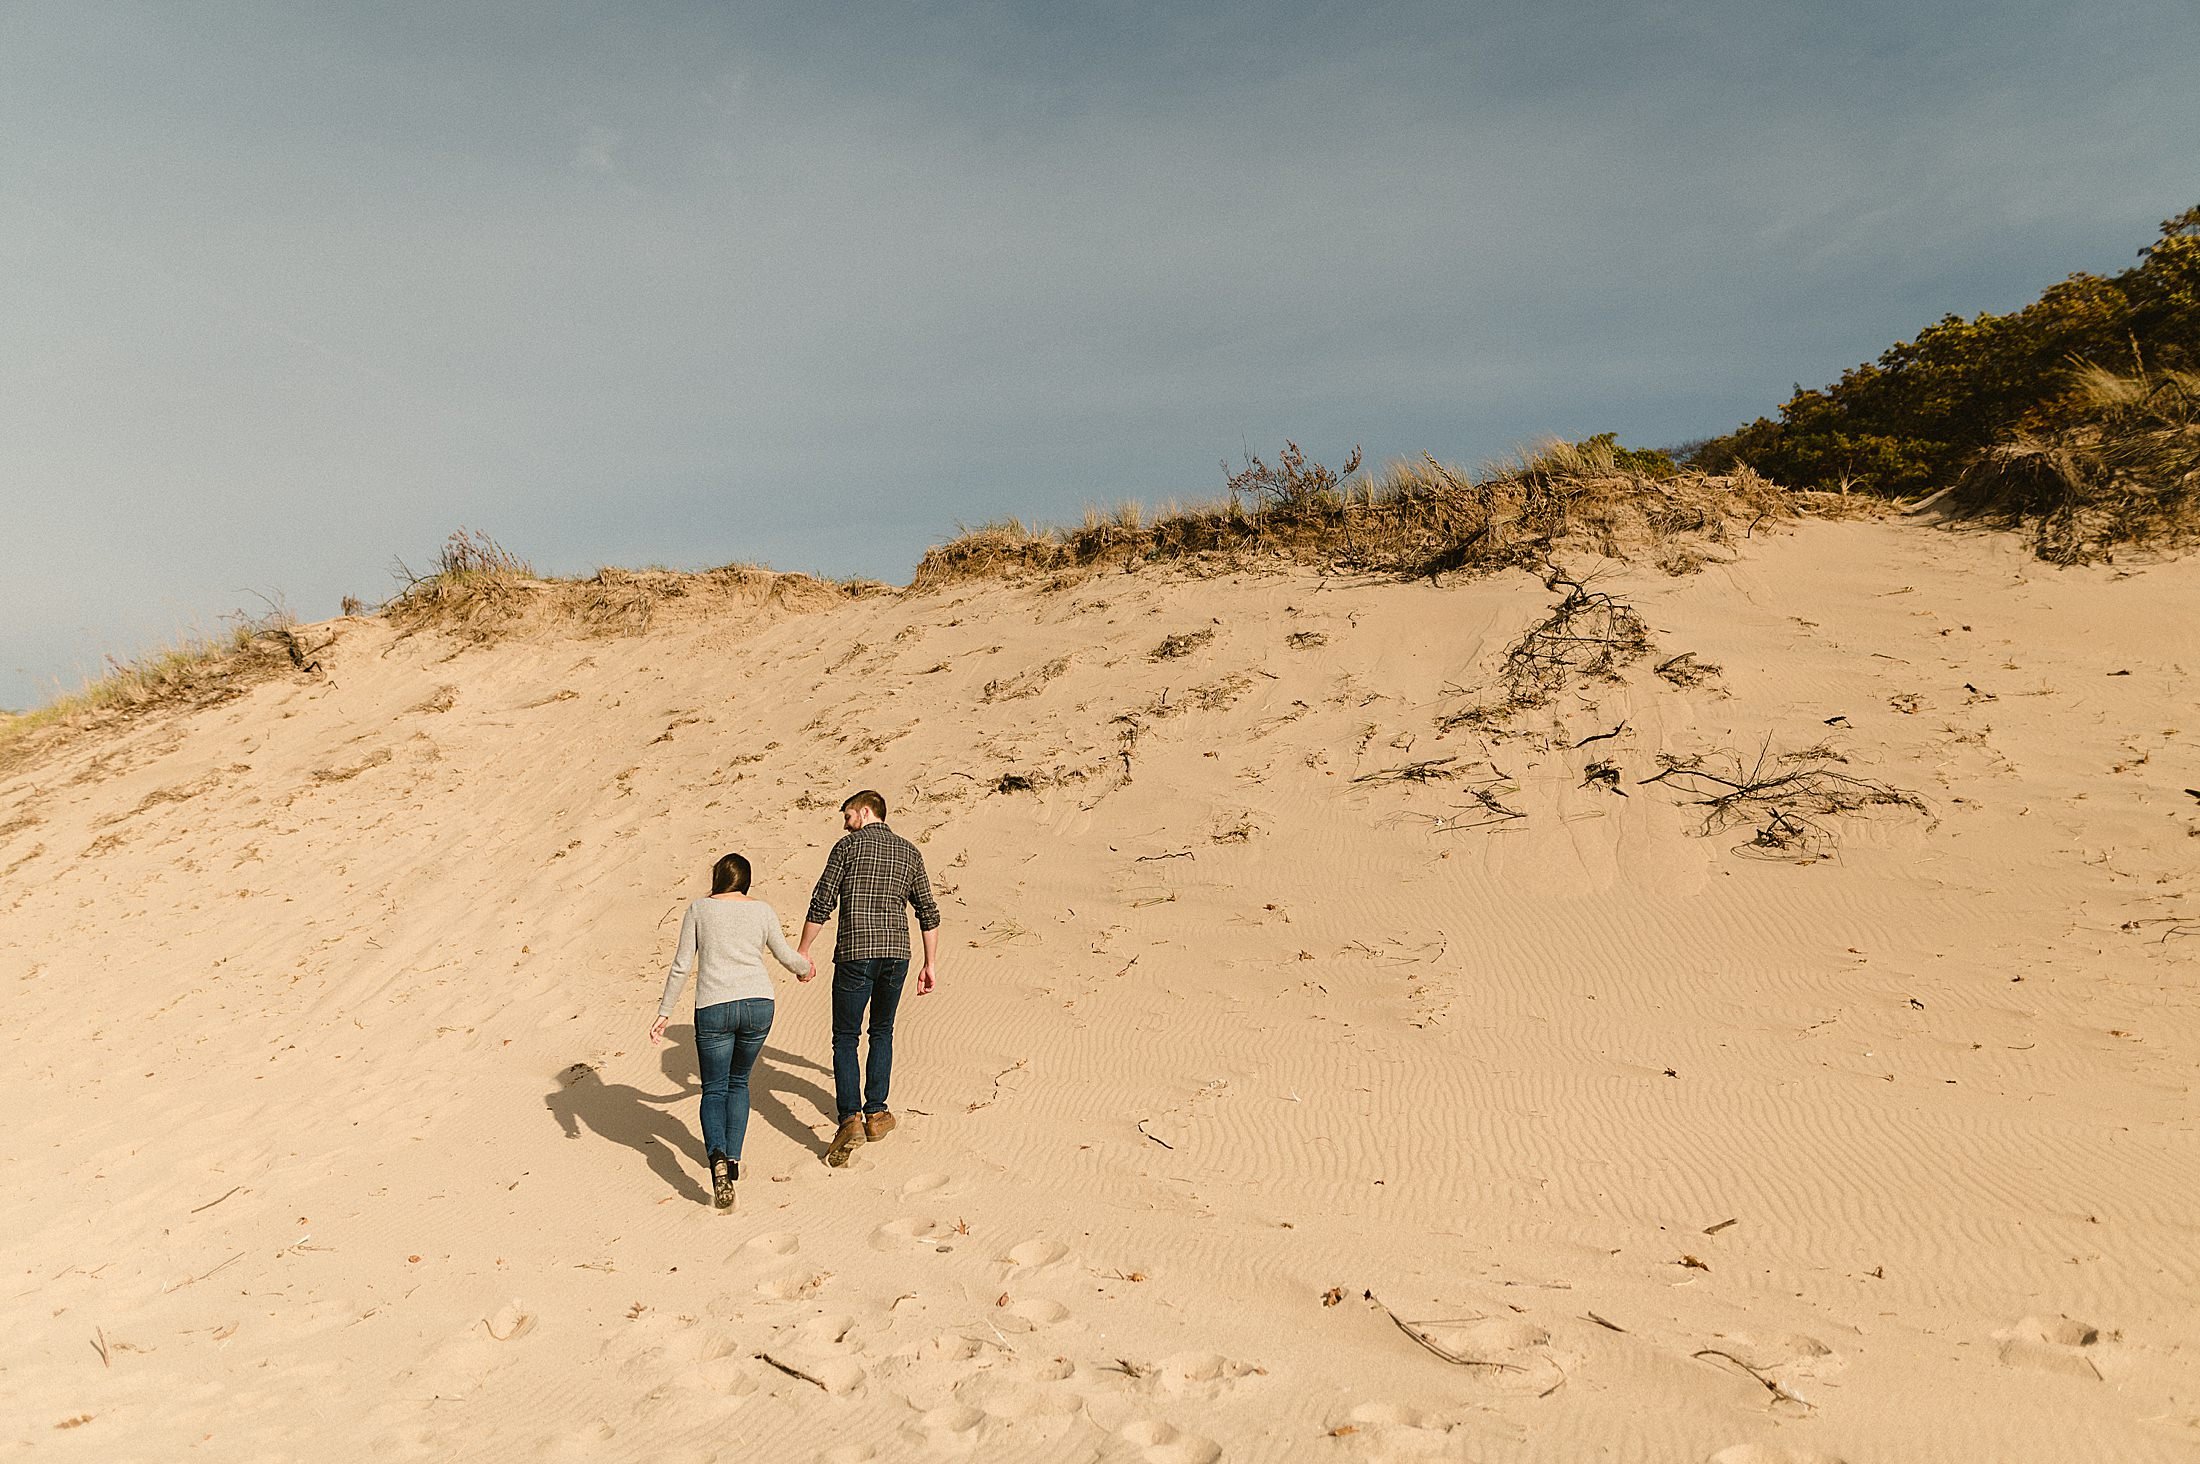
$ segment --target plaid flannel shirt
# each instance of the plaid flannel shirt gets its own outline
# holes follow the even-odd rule
[[[820,925],[840,909],[834,956],[836,961],[907,958],[911,955],[906,909],[914,907],[921,930],[932,931],[942,923],[920,851],[880,822],[874,822],[841,838],[834,846],[812,896],[806,919]]]

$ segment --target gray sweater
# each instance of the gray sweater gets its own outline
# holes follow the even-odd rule
[[[696,973],[696,1006],[700,1008],[740,999],[774,997],[774,990],[762,958],[767,947],[780,964],[797,975],[808,974],[812,965],[787,945],[774,909],[762,901],[705,898],[692,901],[683,917],[678,946],[665,983],[659,1016],[670,1018],[690,972]]]

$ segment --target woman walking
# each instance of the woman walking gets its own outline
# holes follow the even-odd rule
[[[750,1075],[772,1025],[775,1007],[772,983],[761,958],[767,948],[782,967],[806,979],[815,972],[809,960],[788,946],[773,908],[748,896],[752,868],[743,856],[730,852],[713,865],[711,896],[693,901],[684,914],[677,950],[666,980],[658,1018],[650,1032],[652,1044],[661,1041],[688,975],[696,975],[695,1034],[701,1078],[702,1126],[712,1174],[715,1208],[732,1211],[750,1105]]]

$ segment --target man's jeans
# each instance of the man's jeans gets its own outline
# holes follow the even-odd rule
[[[774,1020],[775,1002],[769,998],[746,998],[696,1009],[695,1028],[702,1087],[701,1108],[706,1154],[722,1154],[739,1161],[750,1111],[750,1076]]]
[[[907,957],[835,961],[832,994],[832,1044],[838,1118],[842,1121],[862,1113],[878,1113],[887,1110],[893,1051],[894,1022],[909,964]],[[869,1007],[869,1048],[867,1065],[858,1068],[858,1040]]]

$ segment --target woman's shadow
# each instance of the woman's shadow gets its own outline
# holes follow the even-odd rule
[[[672,1093],[651,1093],[630,1085],[605,1082],[594,1065],[580,1061],[561,1071],[545,1102],[568,1139],[579,1139],[583,1128],[643,1155],[653,1173],[682,1196],[709,1204],[711,1197],[695,1172],[707,1172],[708,1159],[694,1130],[666,1109],[668,1104],[699,1100],[701,1087],[693,1040],[693,1026],[671,1028],[660,1061],[661,1074],[676,1087]],[[815,1083],[792,1075],[791,1069],[803,1068],[830,1076],[830,1067],[766,1046],[751,1076],[751,1113],[820,1158],[828,1146],[814,1124],[801,1118],[783,1094],[806,1102],[821,1124],[836,1108],[832,1095]],[[681,1163],[682,1155],[692,1162],[694,1172]]]

